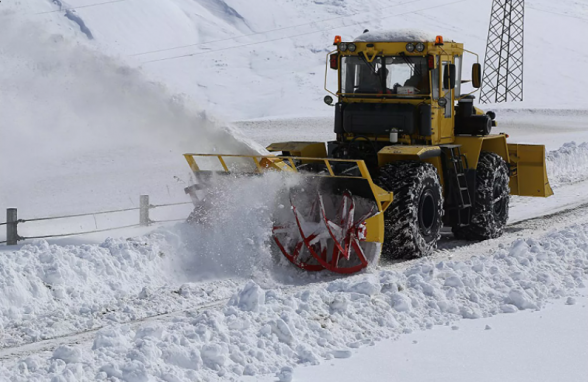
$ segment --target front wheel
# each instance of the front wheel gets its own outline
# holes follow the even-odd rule
[[[481,152],[476,172],[476,179],[475,202],[472,211],[471,221],[469,225],[464,227],[453,227],[452,229],[455,237],[459,239],[472,240],[485,240],[498,237],[502,235],[508,219],[509,211],[510,192],[509,183],[510,178],[508,166],[502,157],[497,154],[489,152]]]
[[[385,235],[382,252],[385,257],[397,259],[409,259],[422,257],[431,254],[435,249],[440,236],[442,226],[443,206],[442,190],[436,168],[428,163],[413,161],[400,161],[383,166],[380,170],[379,176],[375,180],[377,184],[385,190],[393,192],[393,203],[385,212]]]

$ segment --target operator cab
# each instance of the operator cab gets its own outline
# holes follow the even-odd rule
[[[336,51],[331,52],[328,61],[331,69],[337,70],[338,90],[330,93],[337,97],[335,105],[335,125],[336,141],[329,142],[328,153],[329,157],[364,159],[369,166],[377,166],[377,152],[390,144],[420,145],[452,144],[455,139],[454,127],[465,126],[460,132],[476,134],[490,132],[484,127],[493,125],[488,116],[475,116],[476,111],[472,106],[472,97],[461,93],[462,80],[461,73],[464,52],[463,45],[452,41],[444,41],[443,37],[412,30],[401,30],[375,33],[365,33],[351,42],[343,42],[338,35],[335,40]],[[480,87],[481,73],[479,64],[474,64],[472,71],[472,81],[475,88]],[[334,99],[328,95],[324,101],[330,104]],[[462,102],[468,105],[461,107]]]

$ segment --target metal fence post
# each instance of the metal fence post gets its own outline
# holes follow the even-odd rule
[[[6,233],[7,237],[6,242],[7,245],[18,245],[18,238],[17,223],[18,225],[17,208],[7,208],[7,229]]]
[[[140,225],[143,226],[148,226],[150,222],[149,215],[149,196],[147,195],[141,195],[140,198]]]

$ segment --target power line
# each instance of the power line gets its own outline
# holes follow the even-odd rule
[[[125,2],[129,0],[110,0],[112,1],[108,1],[100,3],[89,4],[81,6],[75,7],[65,8],[61,8],[57,10],[56,10],[34,13],[34,15],[48,14],[51,13],[67,11],[75,10],[85,8],[100,6],[115,3]]]
[[[413,0],[406,2],[372,10],[367,12],[363,12],[326,19],[318,20],[301,24],[290,26],[267,30],[228,38],[184,45],[156,50],[132,54],[131,56],[138,56],[155,53],[191,47],[232,40],[240,38],[247,37],[290,29],[301,27],[318,23],[327,22],[344,18],[353,17],[364,14],[370,13],[413,3],[423,1],[425,0]]]
[[[156,62],[165,61],[201,55],[221,51],[234,49],[249,46],[261,44],[278,41],[286,39],[309,35],[328,31],[337,29],[346,28],[362,24],[364,22],[356,22],[358,23],[347,25],[334,27],[305,33],[272,39],[256,42],[218,49],[175,56],[141,62],[143,64],[147,64]],[[468,0],[458,0],[452,2],[408,12],[382,17],[371,19],[374,20],[383,20],[389,18],[420,12],[442,7],[464,2]]]
[[[557,15],[565,17],[577,19],[581,20],[588,21],[588,18],[585,18],[577,16],[569,15],[567,14],[550,11],[540,9],[529,6],[526,7],[540,12],[547,13]]]

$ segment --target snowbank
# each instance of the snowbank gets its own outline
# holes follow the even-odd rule
[[[95,329],[111,323],[119,323],[187,308],[196,304],[227,297],[237,283],[228,281],[219,281],[205,285],[193,284],[182,285],[175,265],[163,235],[155,233],[146,238],[128,239],[109,239],[100,245],[63,246],[50,245],[44,240],[37,240],[15,252],[3,252],[0,258],[0,341],[0,348],[8,347],[55,337],[70,333]]]
[[[391,30],[373,31],[367,32],[355,38],[355,42],[428,42],[435,41],[436,35],[432,33],[416,29],[399,29],[397,30]],[[445,40],[450,41],[446,37]]]
[[[562,185],[585,180],[588,178],[588,143],[575,144],[577,142],[570,142],[565,144],[557,150],[546,152],[548,178],[552,186]]]
[[[242,376],[275,373],[285,380],[291,377],[291,367],[301,364],[317,364],[326,359],[351,356],[350,349],[371,344],[377,340],[439,325],[450,325],[458,319],[473,319],[522,310],[542,308],[547,299],[573,296],[575,288],[584,288],[588,271],[588,225],[582,225],[552,233],[539,240],[518,240],[486,257],[473,257],[466,261],[443,261],[435,263],[425,259],[402,271],[385,270],[294,289],[273,289],[264,291],[253,281],[238,290],[224,307],[195,312],[171,321],[138,326],[113,325],[99,331],[91,344],[75,345],[5,363],[6,370],[4,375],[15,381],[54,378],[98,379],[187,381],[198,380],[234,380]]]
[[[161,228],[144,237],[129,239],[108,239],[100,245],[50,245],[44,240],[36,240],[14,252],[4,251],[0,257],[0,306],[6,307],[0,311],[0,328],[5,328],[0,340],[0,347],[12,346],[99,327],[111,322],[125,322],[156,314],[184,309],[220,296],[227,298],[232,288],[253,277],[268,288],[279,282],[306,282],[318,276],[312,274],[297,278],[297,270],[290,267],[285,258],[272,256],[272,210],[279,199],[289,195],[283,192],[298,182],[298,178],[279,173],[269,173],[264,176],[247,177],[239,179],[227,176],[213,180],[204,197],[208,206],[207,215],[197,214],[200,224],[178,224],[173,227]]]

